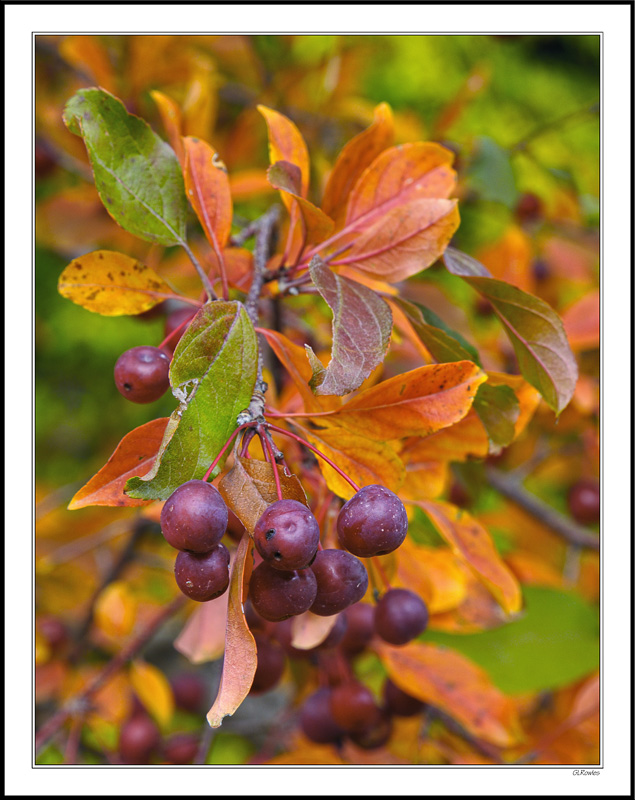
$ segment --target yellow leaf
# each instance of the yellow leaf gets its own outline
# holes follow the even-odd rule
[[[163,673],[155,666],[140,660],[135,660],[130,667],[130,678],[131,684],[139,699],[161,727],[166,727],[171,720],[174,710],[174,698],[169,682]]]
[[[121,639],[129,635],[134,627],[137,603],[126,584],[120,581],[116,581],[107,586],[98,596],[95,606],[95,626],[110,638]]]

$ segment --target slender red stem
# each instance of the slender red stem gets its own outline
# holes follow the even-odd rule
[[[255,434],[255,430],[252,428],[244,435],[240,455],[241,458],[250,458],[248,449],[252,439]]]
[[[304,439],[288,431],[266,422],[268,428],[297,441],[312,451],[327,463],[350,484],[357,493],[360,489],[360,487],[330,459],[320,451]]]
[[[283,499],[282,491],[276,462],[272,447],[266,433],[262,433],[258,432],[265,456],[270,463],[273,471],[277,495],[279,500]]]
[[[251,421],[236,428],[232,433],[206,472],[202,479],[207,482],[214,469],[238,432],[254,424]]]
[[[171,339],[183,328],[190,323],[192,318],[189,318],[185,320],[166,337],[161,344],[158,345],[158,349],[163,349],[167,343]]]

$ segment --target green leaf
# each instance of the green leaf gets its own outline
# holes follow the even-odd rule
[[[442,363],[467,360],[481,365],[478,352],[463,336],[449,327],[433,312],[423,305],[396,298],[392,301],[397,304],[406,315],[418,336],[436,361]]]
[[[477,150],[468,170],[467,177],[469,185],[478,192],[479,196],[485,200],[499,202],[511,208],[515,205],[518,195],[515,178],[510,161],[509,152],[500,146],[492,139],[488,137],[479,137],[477,144]]]
[[[78,91],[68,102],[64,110],[64,121],[71,132],[82,137],[88,152],[100,198],[110,214],[121,227],[144,240],[168,246],[182,244],[185,239],[187,204],[181,170],[174,151],[139,117],[129,114],[120,100],[102,89],[90,88]]]
[[[309,346],[305,346],[313,374],[310,385],[316,395],[344,395],[357,389],[376,367],[383,361],[388,345],[392,328],[392,314],[388,304],[372,290],[354,281],[336,274],[315,256],[308,265],[311,277],[318,290],[333,312],[333,339],[331,361],[325,370]]]
[[[598,609],[588,604],[575,593],[546,587],[524,586],[523,593],[526,603],[526,612],[522,618],[501,627],[475,634],[456,635],[432,631],[426,632],[424,641],[446,646],[459,652],[485,669],[495,684],[503,691],[511,694],[549,690],[566,686],[593,671],[599,663],[599,622]]]
[[[125,491],[130,497],[144,499],[166,499],[181,484],[191,479],[201,479],[235,427],[237,415],[249,405],[256,379],[258,346],[254,329],[241,303],[216,301],[204,306],[196,315],[176,348],[170,369],[170,380],[173,393],[180,401],[180,406],[172,415],[154,466],[143,478],[133,477],[127,481]],[[214,472],[220,472],[221,462]]]
[[[495,386],[485,383],[479,387],[473,403],[474,409],[486,430],[490,443],[490,452],[498,452],[513,441],[515,433],[515,425],[520,412],[519,402],[513,390],[508,385]]]
[[[449,247],[444,254],[444,262],[448,271],[463,278],[473,288],[490,301],[513,346],[523,377],[538,390],[547,403],[558,415],[570,401],[575,389],[578,373],[577,363],[569,345],[561,320],[549,305],[542,300],[505,282],[488,277],[489,273],[477,260]]]

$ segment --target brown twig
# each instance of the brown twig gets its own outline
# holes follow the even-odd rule
[[[35,738],[35,748],[36,754],[48,741],[66,722],[72,716],[83,713],[89,708],[93,697],[120,669],[144,647],[166,620],[176,613],[185,604],[185,598],[180,596],[169,604],[109,662],[88,686],[78,695],[72,698],[42,725]]]
[[[599,536],[595,535],[549,506],[533,494],[529,492],[512,476],[492,467],[487,467],[486,472],[487,479],[491,486],[508,499],[530,514],[555,533],[571,544],[586,549],[599,550],[600,544]]]

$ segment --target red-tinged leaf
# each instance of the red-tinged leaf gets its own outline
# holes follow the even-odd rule
[[[374,110],[374,121],[370,126],[348,142],[338,156],[325,188],[322,204],[323,211],[337,222],[343,216],[348,198],[353,187],[364,170],[392,143],[394,136],[394,125],[392,112],[389,104],[381,103]]]
[[[401,145],[385,151],[375,159],[358,180],[350,196],[346,216],[346,229],[360,231],[379,221],[388,213],[397,208],[402,208],[415,200],[425,199],[432,200],[448,198],[455,186],[456,174],[451,166],[454,156],[452,152],[435,143],[421,142]]]
[[[562,314],[562,321],[571,347],[576,351],[598,348],[600,339],[600,300],[599,289],[586,294],[567,308]]]
[[[313,370],[311,385],[316,395],[344,395],[358,388],[377,365],[383,361],[389,343],[392,326],[392,317],[389,307],[375,292],[353,281],[335,274],[316,256],[311,262],[309,268],[312,280],[333,312],[333,340],[331,361],[325,370],[308,345],[307,351]]]
[[[353,431],[372,439],[383,441],[414,436],[425,436],[458,422],[468,413],[479,385],[488,378],[473,362],[463,361],[446,364],[429,365],[398,375],[356,395],[337,411],[329,412],[329,422],[343,425]]]
[[[456,200],[420,198],[414,199],[405,205],[387,210],[377,221],[354,236],[351,246],[344,258],[333,261],[333,265],[348,264],[363,273],[393,283],[403,280],[427,268],[441,256],[459,225],[459,214]],[[358,228],[361,221],[357,220],[351,226]]]
[[[258,520],[267,507],[278,499],[275,480],[271,465],[267,462],[252,458],[248,459],[237,457],[233,466],[223,477],[217,487],[229,508],[233,511],[251,535]],[[282,494],[284,499],[293,499],[308,506],[305,493],[299,480],[295,475],[289,475],[282,466],[277,465]]]
[[[207,715],[207,720],[212,728],[220,727],[225,716],[233,715],[248,694],[252,684],[257,665],[257,654],[256,643],[244,617],[243,604],[243,578],[246,559],[252,545],[250,537],[244,534],[237,549],[231,570],[230,583],[228,590],[228,604],[224,662],[218,694]]]
[[[432,616],[458,607],[465,599],[467,592],[467,581],[459,559],[447,548],[434,548],[417,545],[408,536],[396,552],[397,566],[396,577],[390,582],[397,586],[407,588],[416,593],[424,600]]]
[[[198,664],[216,660],[223,654],[225,646],[225,637],[228,601],[228,595],[226,591],[223,595],[208,602],[198,604],[174,643],[175,648],[193,664]]]
[[[456,554],[462,558],[489,590],[508,614],[518,613],[522,606],[522,595],[520,586],[516,578],[500,557],[490,535],[484,527],[466,512],[451,504],[438,501],[421,501],[417,503],[425,512],[441,536],[445,539]]]
[[[182,140],[182,116],[181,111],[177,103],[171,98],[165,94],[157,90],[150,91],[150,94],[158,108],[164,128],[167,134],[170,143],[178,159],[182,169],[185,163],[185,152]]]
[[[324,641],[334,626],[338,618],[337,614],[326,617],[316,615],[308,611],[293,618],[292,627],[292,636],[291,645],[298,649],[310,649],[316,647]]]
[[[73,510],[93,505],[114,506],[137,506],[146,505],[149,501],[130,498],[122,492],[127,480],[134,475],[144,475],[151,469],[161,444],[169,418],[160,418],[147,423],[133,430],[123,438],[106,464],[90,481],[75,494],[67,508]]]
[[[184,175],[186,194],[195,211],[207,238],[215,252],[219,252],[226,244],[230,235],[233,211],[227,171],[214,149],[203,140],[192,137],[182,138],[185,155]]]
[[[399,490],[404,478],[404,466],[396,452],[387,442],[375,441],[353,431],[338,426],[316,429],[303,428],[295,423],[304,437],[339,467],[359,486],[381,484],[395,492]],[[339,497],[350,499],[356,491],[336,470],[318,457],[319,466],[329,488]]]
[[[309,156],[307,147],[301,134],[293,122],[278,112],[259,104],[258,110],[264,117],[268,127],[270,163],[273,164],[278,161],[287,161],[299,168],[301,177],[299,194],[303,197],[307,196],[309,184]],[[283,201],[289,210],[293,203],[292,198],[283,196]]]
[[[533,250],[531,241],[527,234],[518,225],[512,225],[507,230],[502,238],[493,244],[479,250],[478,259],[488,270],[493,277],[515,286],[524,291],[531,292],[535,291],[535,280],[532,269],[533,255]]]
[[[578,373],[577,364],[570,347],[561,320],[551,307],[542,300],[501,281],[483,276],[483,271],[479,271],[479,263],[469,257],[452,249],[445,252],[444,261],[449,271],[460,276],[491,303],[513,345],[523,377],[539,391],[547,403],[558,415],[567,405],[574,393]]]
[[[414,642],[396,648],[377,642],[376,649],[392,681],[405,692],[443,711],[460,723],[467,731],[480,739],[500,747],[512,746],[520,741],[522,734],[514,702],[495,687],[484,670],[460,654],[448,648]]]
[[[230,287],[247,293],[251,285],[253,274],[253,255],[249,250],[242,248],[224,248],[222,255],[227,280]],[[210,278],[216,283],[221,281],[221,270],[217,254],[210,251],[206,256],[211,267],[210,272]],[[221,293],[222,286],[218,286],[218,292]]]
[[[333,220],[312,203],[301,196],[301,173],[299,167],[286,161],[278,161],[269,168],[267,175],[269,182],[282,193],[283,199],[287,196],[294,199],[304,224],[307,243],[312,244],[321,242],[330,235],[334,227]]]

